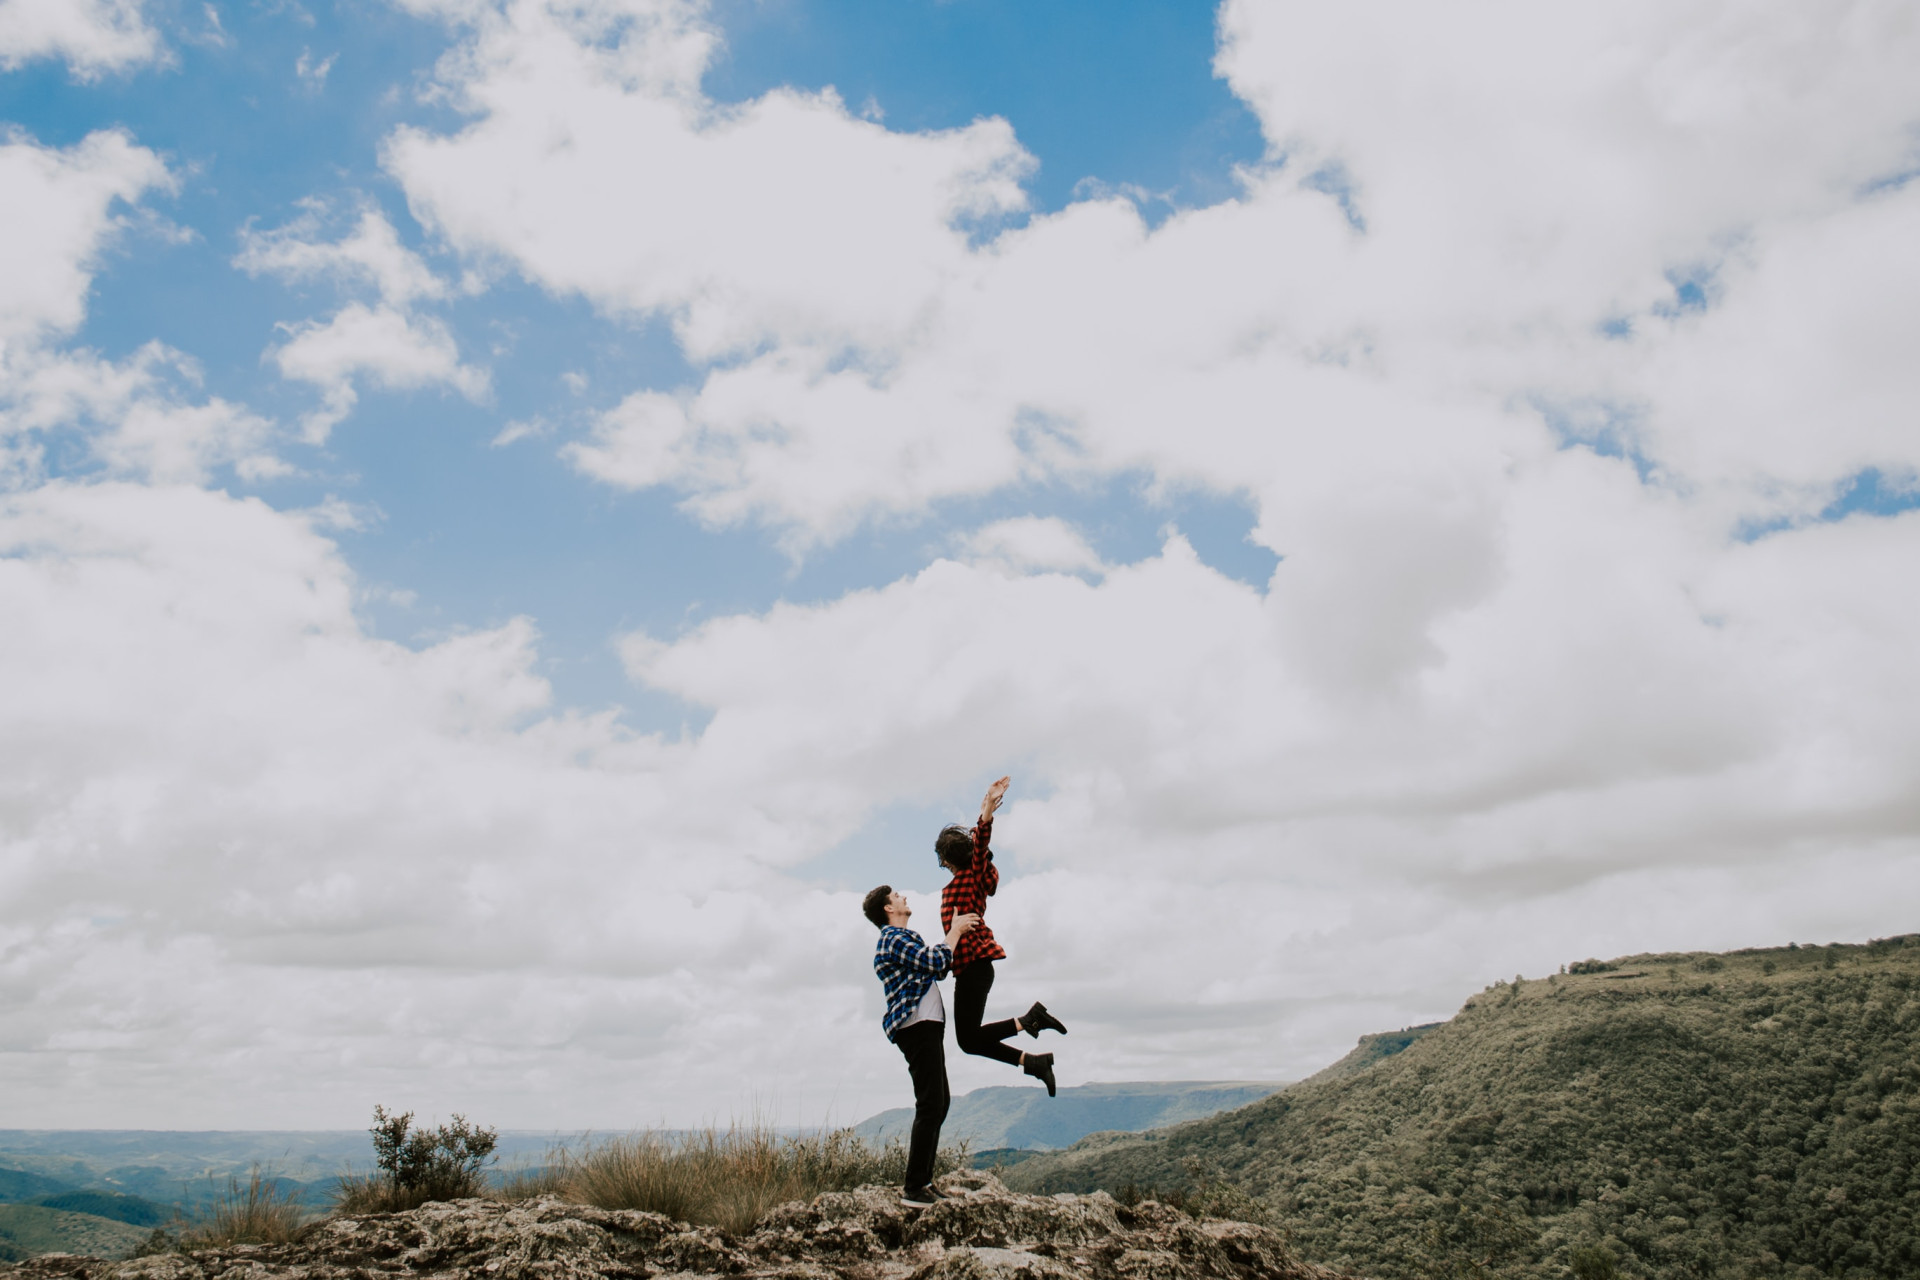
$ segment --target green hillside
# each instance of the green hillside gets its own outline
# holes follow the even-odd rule
[[[1061,1088],[1053,1099],[1041,1087],[985,1087],[955,1098],[941,1133],[944,1142],[970,1141],[974,1148],[1044,1150],[1064,1147],[1089,1134],[1103,1130],[1137,1131],[1204,1117],[1266,1097],[1283,1087],[1281,1083],[1231,1082],[1150,1082],[1097,1083]],[[872,1143],[908,1135],[914,1113],[910,1107],[882,1112],[855,1126],[855,1133]]]
[[[123,1257],[148,1237],[151,1230],[87,1214],[69,1212],[37,1205],[5,1204],[0,1205],[0,1261],[19,1261],[45,1253],[66,1252],[111,1259]]]
[[[70,1183],[34,1172],[0,1167],[0,1203],[24,1201],[72,1190]]]
[[[1301,1255],[1381,1277],[1475,1275],[1596,1279],[1610,1275],[1724,1277],[1920,1277],[1920,935],[1850,946],[1639,956],[1541,980],[1497,984],[1469,1001],[1452,1020],[1354,1073],[1321,1076],[1240,1110],[1145,1135],[1100,1135],[1007,1169],[1006,1180],[1020,1189],[1179,1193],[1211,1179],[1256,1195],[1295,1236]]]
[[[30,1202],[44,1207],[100,1217],[132,1225],[152,1228],[172,1220],[179,1215],[174,1208],[135,1196],[97,1190],[74,1190],[52,1195],[41,1196]]]

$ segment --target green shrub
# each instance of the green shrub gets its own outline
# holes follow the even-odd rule
[[[1573,1280],[1615,1280],[1618,1274],[1618,1265],[1614,1254],[1603,1246],[1597,1245],[1572,1249],[1569,1259]]]
[[[342,1212],[392,1212],[414,1208],[425,1203],[485,1195],[485,1172],[497,1143],[497,1131],[474,1126],[456,1112],[451,1122],[432,1130],[412,1128],[413,1112],[391,1115],[381,1106],[376,1106],[371,1130],[378,1172],[369,1176],[343,1175],[338,1186],[336,1209]]]

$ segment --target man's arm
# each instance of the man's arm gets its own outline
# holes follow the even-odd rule
[[[965,914],[956,917],[944,941],[929,947],[918,934],[900,927],[891,931],[885,942],[885,951],[889,960],[905,969],[942,975],[952,966],[952,944],[980,921],[977,915]]]
[[[981,917],[974,913],[962,913],[955,916],[944,941],[944,946],[950,950],[957,944],[961,937],[980,923]]]

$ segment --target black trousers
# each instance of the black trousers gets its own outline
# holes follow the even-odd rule
[[[944,1022],[921,1022],[902,1028],[893,1038],[906,1060],[914,1088],[915,1114],[911,1130],[905,1186],[909,1191],[931,1185],[940,1131],[950,1105],[950,1095],[944,1059]]]
[[[1001,1042],[1016,1034],[1017,1028],[1013,1018],[982,1025],[987,1000],[994,981],[994,969],[992,960],[975,960],[955,971],[954,1008],[956,1042],[962,1051],[970,1055],[987,1057],[1012,1065],[1020,1065],[1021,1051]]]

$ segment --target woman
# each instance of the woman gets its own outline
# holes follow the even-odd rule
[[[1002,1043],[1021,1029],[1035,1038],[1048,1027],[1064,1035],[1068,1029],[1037,1000],[1023,1016],[982,1026],[987,999],[994,980],[994,961],[1007,956],[984,921],[961,937],[953,950],[955,1039],[963,1052],[1021,1066],[1025,1073],[1044,1082],[1050,1096],[1057,1096],[1052,1053],[1025,1053]],[[942,929],[950,928],[955,915],[985,916],[986,900],[997,891],[999,877],[990,846],[992,819],[1011,782],[1005,776],[988,787],[977,824],[970,830],[952,824],[941,831],[934,844],[941,865],[953,874],[941,896]]]

